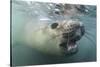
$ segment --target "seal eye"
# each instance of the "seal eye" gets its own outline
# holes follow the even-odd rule
[[[51,25],[52,30],[53,29],[57,28],[58,24],[59,23],[54,23],[52,24]]]
[[[54,13],[59,15],[61,13],[57,11],[54,11],[56,12]]]

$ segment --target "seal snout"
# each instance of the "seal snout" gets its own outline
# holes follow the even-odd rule
[[[73,53],[74,52],[76,52],[77,48],[77,41],[79,41],[81,39],[85,32],[84,25],[83,26],[82,22],[70,21],[64,24],[66,25],[63,26],[65,30],[64,31],[62,34],[62,39],[60,45],[61,49],[62,47],[65,53],[70,53],[68,52],[72,53],[71,52]],[[73,50],[74,50],[75,51],[73,51]]]

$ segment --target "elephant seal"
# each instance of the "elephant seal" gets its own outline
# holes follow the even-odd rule
[[[83,23],[77,20],[65,20],[61,22],[59,22],[48,24],[44,24],[41,26],[39,26],[39,29],[32,32],[33,33],[29,36],[31,37],[27,36],[31,39],[27,39],[29,40],[30,43],[31,41],[31,46],[35,49],[44,53],[52,55],[62,55],[66,54],[66,55],[68,54],[77,52],[78,48],[77,41],[79,41],[81,39],[85,32],[84,25],[82,24]]]

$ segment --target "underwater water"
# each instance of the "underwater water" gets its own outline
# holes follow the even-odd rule
[[[11,50],[12,54],[12,65],[16,66],[33,65],[48,64],[65,63],[83,62],[97,61],[96,60],[96,6],[92,6],[92,5],[88,7],[87,6],[88,12],[84,14],[84,12],[80,17],[80,13],[78,16],[75,16],[75,15],[70,17],[66,15],[65,16],[59,15],[61,16],[53,14],[52,16],[52,10],[53,12],[54,8],[50,9],[50,10],[45,8],[49,8],[45,5],[48,5],[48,2],[47,4],[43,4],[39,6],[39,4],[34,5],[34,7],[31,6],[33,5],[29,5],[25,3],[20,1],[21,2],[16,2],[16,0],[13,4],[13,2],[11,3],[12,7],[12,19],[11,26],[12,30],[11,34],[12,32],[11,38],[12,36],[11,40],[12,39],[11,43],[12,47],[11,46],[12,52]],[[60,21],[66,19],[66,20],[70,18],[73,19],[77,19],[81,21],[84,25],[86,31],[84,36],[82,38],[78,43],[78,48],[79,48],[77,53],[71,55],[63,56],[56,56],[45,54],[40,51],[34,49],[34,48],[24,41],[25,35],[25,30],[28,29],[29,33],[30,31],[34,27],[35,30],[36,26],[37,25],[38,25],[37,27],[43,23],[50,23],[50,24],[56,21]],[[50,15],[47,14],[47,12],[49,12],[51,11]],[[30,28],[26,28],[26,27],[30,27]],[[29,26],[26,25],[29,24]],[[51,51],[53,51],[52,48]],[[45,6],[47,7],[42,7]],[[40,12],[37,12],[38,11]]]

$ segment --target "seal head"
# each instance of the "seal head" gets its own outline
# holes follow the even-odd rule
[[[61,49],[62,52],[66,54],[73,53],[77,52],[78,48],[77,41],[79,41],[84,34],[85,32],[84,25],[81,23],[83,22],[73,21],[72,20],[67,22],[65,21],[61,23],[53,23],[51,26],[51,28],[56,30],[57,32],[61,34],[60,42],[59,45]]]

